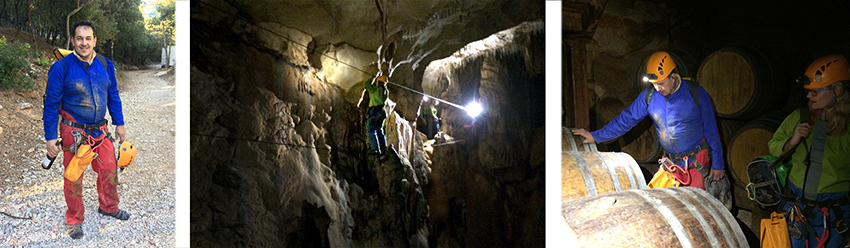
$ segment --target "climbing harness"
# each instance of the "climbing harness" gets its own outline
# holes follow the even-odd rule
[[[104,120],[97,125],[89,125],[77,123],[63,118],[60,122],[74,129],[70,131],[74,139],[74,143],[68,146],[67,151],[71,151],[74,155],[64,171],[64,177],[75,183],[81,176],[86,167],[95,159],[102,163],[98,155],[94,150],[102,144],[104,139],[112,140],[111,135],[106,124],[107,120]],[[92,137],[88,135],[88,130],[98,130],[102,131],[101,135],[97,137]]]
[[[667,157],[662,157],[659,161],[659,169],[650,181],[647,186],[649,188],[657,188],[674,187],[678,187],[682,182],[672,173],[679,169],[677,165],[673,164]]]

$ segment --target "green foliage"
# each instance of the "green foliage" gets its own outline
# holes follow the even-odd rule
[[[7,89],[11,89],[16,88],[20,90],[28,91],[34,89],[34,82],[28,75],[29,64],[28,60],[31,56],[29,51],[30,45],[26,43],[21,43],[15,42],[11,44],[7,43],[4,35],[0,40],[0,88]]]
[[[162,35],[154,33],[145,28],[146,21],[140,9],[142,5],[142,0],[124,0],[92,1],[70,17],[70,23],[66,29],[66,17],[74,10],[80,6],[90,2],[90,0],[73,1],[35,0],[17,1],[0,1],[0,24],[16,28],[29,33],[29,23],[26,19],[30,16],[35,34],[46,38],[56,46],[66,48],[68,31],[73,32],[73,23],[80,20],[89,20],[95,24],[98,39],[95,50],[99,53],[116,62],[140,66],[149,61],[159,61],[162,44]],[[165,0],[157,4],[157,10],[168,12],[168,5],[173,10],[174,0]]]
[[[53,55],[48,55],[48,53],[35,51],[36,55],[33,57],[37,57],[36,58],[35,62],[40,66],[49,68],[52,64],[53,63],[50,57],[48,57]]]
[[[172,44],[176,41],[175,24],[175,17],[176,9],[175,0],[159,0],[156,6],[157,13],[151,18],[146,20],[146,28],[151,31],[154,36],[160,37],[164,42],[163,47]]]

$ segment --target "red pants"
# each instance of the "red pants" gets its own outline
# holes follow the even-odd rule
[[[112,141],[108,139],[104,138],[99,146],[92,151],[98,154],[98,158],[92,161],[91,166],[92,170],[98,173],[97,182],[97,187],[99,206],[101,209],[109,213],[117,212],[119,200],[117,192],[117,164]],[[64,193],[65,199],[68,209],[66,212],[66,222],[70,225],[83,223],[84,217],[84,207],[82,193],[82,176],[75,184],[64,177]],[[74,141],[71,130],[81,130],[60,123],[60,136],[65,144],[69,144]],[[68,165],[75,154],[70,151],[64,151],[63,167],[67,169]],[[60,111],[63,119],[75,121],[66,111]]]

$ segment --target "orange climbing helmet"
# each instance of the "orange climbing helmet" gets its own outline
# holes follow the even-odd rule
[[[810,65],[806,71],[805,76],[798,79],[798,83],[803,84],[805,89],[818,89],[826,87],[834,83],[842,81],[850,81],[850,63],[845,56],[836,54],[829,54],[821,57],[817,59]]]
[[[378,76],[375,80],[383,83],[387,83],[388,81],[388,80],[387,76]]]
[[[122,142],[119,148],[117,166],[123,170],[123,169],[127,167],[133,163],[136,155],[136,149],[134,145],[127,141],[122,141]]]
[[[676,68],[676,65],[669,53],[664,51],[660,51],[651,55],[648,59],[646,66],[646,75],[643,80],[646,82],[657,82],[662,80],[668,77],[671,72]]]

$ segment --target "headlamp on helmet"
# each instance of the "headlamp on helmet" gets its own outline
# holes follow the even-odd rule
[[[658,81],[658,76],[654,74],[647,74],[647,75],[643,77],[643,81],[646,82],[650,82],[650,81],[654,82]]]
[[[796,82],[801,85],[805,85],[803,86],[810,84],[810,82],[811,82],[807,76],[801,76],[796,79]]]

